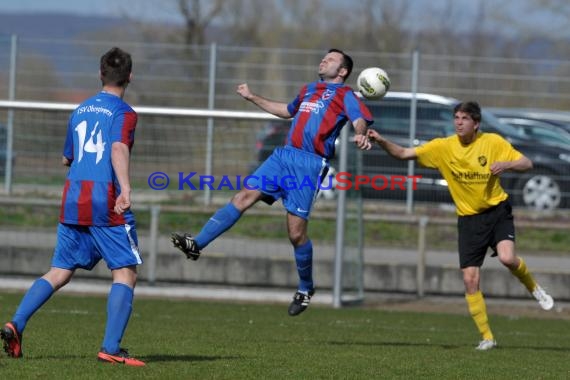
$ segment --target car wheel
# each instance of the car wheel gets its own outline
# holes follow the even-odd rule
[[[326,177],[322,182],[317,195],[317,199],[321,199],[330,200],[336,199],[337,191],[336,187],[338,183],[336,179],[336,170],[332,167],[330,167]]]
[[[538,210],[554,210],[560,206],[562,198],[562,193],[559,184],[554,176],[550,174],[535,174],[537,175],[526,176],[521,179],[517,188],[521,190],[520,197],[521,203],[526,207]]]

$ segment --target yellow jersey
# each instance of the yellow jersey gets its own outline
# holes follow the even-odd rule
[[[444,138],[436,138],[419,147],[415,148],[418,163],[425,167],[437,169],[447,182],[450,193],[456,207],[457,214],[461,216],[478,214],[494,206],[507,199],[508,195],[501,186],[499,177],[490,173],[490,165],[495,162],[518,160],[524,156],[512,146],[509,142],[497,134],[479,132],[472,143],[464,145],[460,142],[459,137],[455,135]]]

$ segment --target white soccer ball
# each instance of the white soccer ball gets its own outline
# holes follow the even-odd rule
[[[383,69],[376,67],[370,67],[362,70],[357,79],[357,86],[359,91],[365,98],[372,99],[380,99],[386,94],[390,87],[391,83],[387,73]]]

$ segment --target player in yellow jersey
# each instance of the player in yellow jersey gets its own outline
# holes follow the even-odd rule
[[[509,170],[523,172],[532,168],[533,164],[528,158],[513,148],[509,142],[497,134],[480,132],[481,110],[477,102],[463,102],[454,107],[454,123],[456,134],[445,138],[436,138],[416,148],[403,147],[388,140],[372,129],[367,130],[369,139],[375,142],[393,157],[403,160],[416,159],[421,166],[437,169],[448,183],[450,193],[456,206],[458,217],[458,243],[460,267],[462,271],[469,311],[483,339],[475,349],[488,350],[496,347],[496,342],[489,326],[485,302],[479,286],[480,282],[480,272],[488,247],[492,248],[502,264],[510,270],[536,299],[544,310],[551,310],[554,305],[553,299],[535,281],[522,258],[516,256],[514,248],[515,232],[511,206],[508,200],[508,195],[501,186],[499,178],[502,173]]]

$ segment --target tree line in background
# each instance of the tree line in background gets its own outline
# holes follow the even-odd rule
[[[196,55],[198,47],[214,42],[229,46],[306,49],[324,51],[333,46],[352,52],[408,54],[417,49],[423,56],[452,57],[465,57],[460,61],[447,62],[436,67],[422,66],[430,70],[472,73],[485,72],[479,57],[495,57],[506,59],[563,60],[570,55],[569,34],[560,33],[559,25],[567,25],[570,20],[570,3],[565,0],[475,0],[471,1],[453,0],[428,1],[418,0],[361,0],[349,2],[334,0],[171,0],[158,2],[143,0],[139,7],[178,16],[179,24],[168,26],[137,20],[134,34],[146,42],[164,42],[186,45],[186,59]],[[504,73],[512,78],[509,82],[502,80],[498,90],[545,93],[552,91],[550,83],[537,84],[520,78],[533,76],[570,77],[569,67],[550,62],[531,66],[503,64]],[[485,80],[492,82],[493,78],[482,79],[467,75],[462,79],[460,74],[450,80],[453,86],[483,91]],[[567,95],[548,103],[552,108],[568,108]],[[132,19],[136,19],[137,9],[128,9]],[[204,71],[192,74],[205,76]],[[493,73],[497,68],[485,68]],[[520,105],[515,102],[501,105]],[[535,20],[542,20],[539,26]]]
[[[421,81],[428,89],[433,81],[442,95],[461,95],[445,89],[461,88],[483,94],[486,90],[545,93],[552,92],[553,82],[565,86],[563,78],[570,77],[570,66],[562,64],[570,54],[568,39],[553,26],[539,28],[526,18],[513,17],[512,6],[519,7],[518,14],[534,14],[547,11],[558,16],[558,21],[570,21],[570,5],[564,0],[507,0],[500,3],[489,0],[460,1],[456,0],[427,1],[419,0],[359,0],[348,3],[338,0],[166,0],[161,1],[141,0],[133,3],[128,10],[117,8],[116,14],[124,21],[116,26],[74,37],[87,41],[128,41],[177,47],[176,49],[160,48],[142,48],[137,51],[137,57],[143,57],[145,64],[138,60],[135,72],[144,73],[147,78],[169,75],[174,79],[159,79],[136,88],[137,103],[173,106],[188,106],[188,93],[207,94],[208,83],[207,48],[212,41],[222,46],[306,50],[314,52],[305,56],[288,57],[270,53],[241,62],[244,66],[264,63],[275,68],[259,72],[260,80],[276,79],[286,81],[292,79],[286,66],[297,65],[314,66],[320,54],[332,46],[348,51],[409,56],[416,49],[425,57],[433,57],[422,62],[422,70],[431,73],[450,73],[449,78],[438,74]],[[63,84],[52,62],[39,54],[32,54],[18,62],[18,85],[20,97],[42,100],[59,100],[59,93],[69,93],[70,83]],[[89,90],[77,91],[78,101],[98,83],[90,76],[86,85],[81,75],[74,74],[72,85]],[[547,104],[552,108],[568,108],[569,89],[560,87],[556,90],[564,95]],[[138,16],[144,12],[161,16],[168,15],[179,21],[168,23]],[[531,65],[513,65],[509,59],[542,59]],[[517,98],[499,97],[503,105],[525,105]],[[480,57],[496,57],[506,61],[483,62]],[[88,47],[96,57],[100,54],[100,46]],[[205,106],[206,95],[199,102],[191,101],[194,106]],[[390,64],[392,69],[401,67],[395,62],[381,62],[377,65]],[[395,86],[409,83],[409,79],[392,81]],[[499,83],[490,73],[496,73],[504,76]],[[171,93],[170,98],[158,99],[157,94]],[[242,68],[228,74],[243,74],[247,68]],[[545,82],[535,79],[548,77],[556,79]],[[291,90],[277,95],[291,97]],[[169,68],[160,63],[172,60]],[[0,92],[5,85],[0,77]],[[62,50],[61,57],[66,57],[67,52]],[[173,97],[177,93],[182,94],[179,99]],[[78,70],[70,67],[70,74]],[[225,62],[230,62],[232,58],[225,57]]]
[[[435,54],[464,55],[536,58],[536,49],[541,49],[540,55],[549,58],[568,57],[570,47],[566,38],[560,38],[556,24],[537,26],[531,17],[513,17],[512,7],[519,8],[517,14],[523,16],[549,12],[563,21],[570,21],[570,4],[565,0],[523,0],[498,2],[491,0],[458,1],[450,0],[433,1],[411,0],[360,0],[347,3],[333,0],[171,0],[158,2],[146,0],[138,6],[179,15],[180,24],[176,27],[166,28],[162,25],[138,21],[140,35],[145,41],[183,43],[189,46],[201,45],[216,41],[221,44],[278,48],[325,49],[331,46],[337,46],[346,50],[375,51],[394,53],[409,52],[418,48],[422,53]],[[128,14],[136,16],[138,11],[130,9]]]

